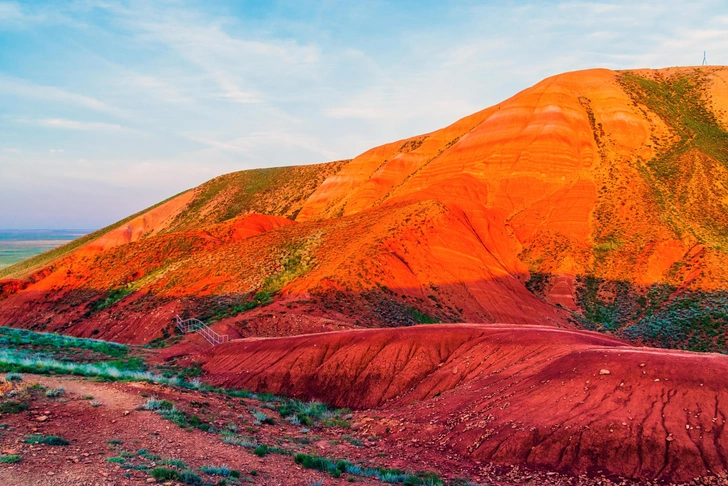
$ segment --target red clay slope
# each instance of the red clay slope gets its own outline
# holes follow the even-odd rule
[[[206,318],[225,314],[225,307],[240,308],[260,291],[276,295],[273,304],[228,318],[242,336],[256,333],[247,321],[267,318],[280,322],[278,334],[309,313],[325,313],[352,326],[388,326],[427,322],[503,322],[571,326],[575,321],[619,331],[643,320],[638,329],[624,335],[666,346],[692,346],[696,349],[726,349],[728,323],[724,314],[697,315],[672,336],[653,332],[667,327],[650,319],[682,293],[696,292],[680,303],[704,313],[712,300],[728,303],[728,167],[726,119],[728,67],[704,67],[624,72],[596,69],[553,76],[497,105],[464,118],[443,129],[372,149],[350,161],[310,167],[250,171],[214,179],[194,190],[189,202],[138,217],[135,223],[101,239],[101,255],[83,255],[84,249],[53,261],[29,276],[18,270],[25,283],[0,281],[0,323],[73,333],[79,328],[105,338],[120,335],[122,325],[137,326],[151,310],[165,307],[166,318],[176,312]],[[216,239],[208,228],[251,212],[295,218],[297,225],[276,228],[246,240]],[[87,302],[102,301],[120,289],[131,289],[133,294],[97,312]],[[148,341],[163,334],[161,318],[134,338]],[[670,312],[658,317],[660,322],[672,319]],[[110,334],[104,325],[118,327]]]
[[[638,348],[599,334],[532,326],[458,324],[423,326],[401,329],[349,331],[286,338],[246,339],[213,348],[206,357],[205,379],[219,384],[325,400],[337,405],[359,408],[377,407],[379,420],[367,420],[359,425],[372,433],[395,440],[419,441],[423,447],[499,463],[522,464],[574,473],[611,474],[627,477],[685,481],[701,475],[725,475],[728,470],[728,434],[724,431],[728,407],[728,356]]]

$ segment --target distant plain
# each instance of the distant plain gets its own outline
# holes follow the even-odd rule
[[[90,230],[78,229],[0,229],[0,269],[4,268],[31,257],[64,244],[90,232]]]

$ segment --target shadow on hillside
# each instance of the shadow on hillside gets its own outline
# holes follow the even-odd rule
[[[623,281],[614,281],[585,277],[575,277],[570,311],[554,303],[549,291],[562,276],[536,274],[527,279],[505,278],[486,281],[434,285],[424,288],[391,288],[380,286],[357,292],[338,289],[319,289],[306,295],[284,294],[269,296],[251,295],[165,296],[142,292],[99,291],[90,289],[56,290],[37,290],[15,281],[0,282],[0,325],[12,326],[140,344],[157,339],[161,341],[175,334],[173,316],[196,317],[210,323],[220,322],[234,328],[240,336],[282,336],[350,328],[399,327],[440,322],[459,322],[537,324],[574,327],[605,332],[633,342],[660,347],[713,352],[727,352],[726,333],[728,329],[728,290],[707,291],[687,290],[661,284],[642,287]]]

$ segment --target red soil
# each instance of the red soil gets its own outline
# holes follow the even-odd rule
[[[351,331],[273,339],[247,339],[213,348],[205,360],[206,379],[219,384],[322,399],[341,406],[378,409],[379,419],[362,421],[364,429],[392,440],[415,442],[426,448],[502,464],[524,464],[572,473],[611,474],[627,477],[685,481],[701,475],[725,475],[728,471],[728,434],[723,432],[728,411],[728,356],[637,348],[603,335],[541,327],[464,324],[421,326],[406,329]]]
[[[83,334],[97,328],[103,336],[126,340],[128,335],[103,329],[104,319],[135,324],[149,312],[129,305],[134,299],[125,299],[98,316],[66,303],[79,301],[74,294],[101,296],[110,289],[128,286],[164,306],[176,301],[173,309],[131,341],[140,342],[158,337],[174,312],[199,312],[190,301],[201,298],[239,300],[260,291],[268,279],[280,277],[291,258],[306,257],[305,263],[285,277],[276,302],[308,302],[284,313],[278,307],[250,314],[283,324],[265,327],[261,335],[286,334],[287,322],[299,332],[314,332],[316,325],[294,326],[309,314],[324,313],[353,326],[411,325],[413,310],[442,322],[506,322],[571,327],[569,315],[555,305],[578,312],[577,276],[591,275],[612,282],[621,281],[640,286],[666,282],[680,289],[720,290],[728,288],[726,253],[673,229],[643,173],[643,166],[659,149],[656,141],[674,138],[664,121],[647,107],[635,103],[619,81],[624,73],[597,69],[563,74],[549,78],[495,106],[468,116],[441,130],[377,147],[348,162],[285,171],[285,187],[276,186],[276,178],[265,172],[215,179],[150,211],[30,276],[28,285],[5,284],[0,292],[0,323],[56,329]],[[725,68],[706,67],[706,105],[722,121],[726,110]],[[714,160],[714,198],[728,197],[728,173]],[[534,273],[547,276],[539,300],[524,285]],[[647,77],[693,74],[692,68],[636,72]],[[244,336],[254,333],[239,319],[232,322]],[[346,300],[348,309],[332,310],[328,303]],[[246,216],[254,209],[270,208],[270,214]]]

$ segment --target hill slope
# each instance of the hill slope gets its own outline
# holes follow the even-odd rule
[[[687,482],[698,476],[726,474],[728,436],[724,436],[728,356],[637,348],[598,334],[532,326],[483,325],[463,324],[340,332],[284,338],[241,340],[213,348],[203,359],[206,380],[220,384],[308,398],[322,398],[341,407],[377,408],[376,416],[362,421],[358,429],[394,443],[414,443],[426,450],[494,463],[519,464],[577,474],[611,474],[623,477]],[[691,371],[700,368],[699,376]]]
[[[697,350],[725,350],[728,228],[728,68],[706,67],[620,72],[596,69],[551,77],[505,101],[434,132],[377,147],[346,163],[242,173],[216,179],[96,238],[84,247],[39,258],[34,264],[12,268],[4,275],[23,278],[1,283],[0,324],[31,326],[143,342],[166,335],[174,312],[222,321],[241,335],[284,335],[361,326],[405,325],[420,322],[506,322],[608,330],[633,340]],[[253,212],[295,218],[296,224],[259,226],[261,235],[228,239],[217,236],[223,223]]]

